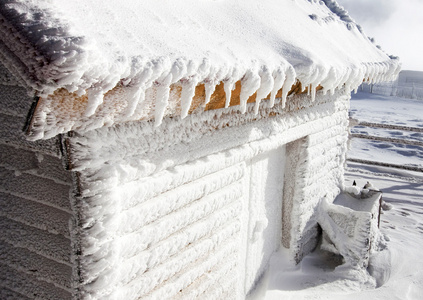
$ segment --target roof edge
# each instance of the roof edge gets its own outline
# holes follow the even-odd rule
[[[121,82],[102,96],[101,102],[90,116],[85,113],[90,105],[90,93],[80,96],[75,93],[71,93],[64,89],[57,90],[51,95],[41,98],[35,112],[28,134],[28,138],[33,140],[50,138],[58,134],[73,131],[83,132],[131,121],[148,120],[154,120],[156,127],[160,125],[164,117],[180,115],[182,119],[195,112],[226,108],[239,105],[239,109],[242,114],[246,112],[247,103],[255,102],[254,111],[257,115],[262,100],[268,100],[269,106],[273,106],[276,98],[282,98],[282,108],[286,102],[287,96],[293,93],[298,94],[306,92],[310,95],[310,102],[314,101],[317,90],[321,90],[324,94],[328,92],[332,94],[336,91],[343,88],[348,93],[358,88],[362,81],[372,83],[394,80],[400,71],[400,65],[398,60],[391,60],[384,63],[374,63],[364,64],[359,68],[351,68],[342,73],[333,68],[325,72],[326,76],[319,79],[317,75],[300,78],[291,66],[286,71],[270,72],[263,69],[255,74],[248,72],[239,76],[236,81],[222,80],[218,82],[201,81],[190,78],[182,78],[176,82],[155,81],[148,85]],[[322,70],[317,69],[313,71],[320,75]]]

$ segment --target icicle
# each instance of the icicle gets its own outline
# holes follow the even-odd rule
[[[99,88],[92,88],[87,91],[88,99],[88,103],[85,111],[84,114],[85,117],[89,117],[93,115],[97,109],[103,102],[104,97],[103,90]]]
[[[348,83],[348,79],[349,79],[351,73],[351,69],[349,67],[344,74],[340,83],[340,87],[345,84],[347,87]]]
[[[286,74],[286,79],[283,85],[282,90],[282,108],[285,108],[287,96],[292,86],[295,82],[295,72],[293,68],[291,67],[289,67]]]
[[[169,98],[170,86],[172,78],[172,74],[168,74],[160,83],[160,84],[157,88],[156,100],[155,107],[155,127],[157,127],[161,125],[164,115],[165,111],[167,107]]]
[[[316,87],[321,81],[322,76],[323,78],[326,77],[326,69],[323,67],[317,67],[319,66],[315,67],[314,71],[310,77],[308,81],[309,82],[308,89],[308,95],[311,96],[312,102],[316,101],[315,100],[316,92]]]
[[[184,59],[180,58],[181,59],[177,59],[172,65],[171,70],[172,78],[172,82],[170,82],[170,84],[178,81],[185,76],[188,76],[188,69],[187,71],[188,65],[192,68],[191,64],[187,63]]]
[[[129,99],[128,104],[123,114],[124,117],[127,118],[131,117],[134,113],[139,103],[144,101],[145,97],[145,87],[141,84],[139,84],[127,89],[131,89],[130,90],[128,97]]]
[[[273,77],[267,69],[264,69],[261,73],[260,75],[261,79],[261,83],[259,88],[257,91],[256,100],[254,110],[255,114],[258,114],[259,107],[261,100],[268,96],[267,95],[272,91],[274,85],[274,81]]]
[[[351,79],[351,83],[350,84],[355,93],[357,93],[359,87],[362,81],[363,77],[363,73],[361,69],[359,68],[354,68],[352,73],[353,75]]]
[[[254,114],[257,115],[259,110],[259,106],[261,101],[260,98],[256,97],[254,108]]]
[[[313,102],[315,101],[316,93],[316,87],[315,89],[313,84],[310,84],[310,90],[312,101]]]
[[[132,114],[133,119],[139,119],[145,112],[143,111],[145,107],[145,99],[148,99],[148,92],[152,85],[152,83],[149,83],[142,87],[140,95],[139,98],[139,100],[136,107],[135,107],[133,115]]]
[[[183,119],[187,116],[192,103],[192,100],[195,94],[195,89],[197,85],[198,81],[197,79],[191,79],[188,83],[183,85],[181,96],[181,118]]]
[[[269,102],[270,107],[273,107],[274,105],[277,92],[281,89],[284,83],[286,77],[284,72],[281,70],[276,70],[278,71],[274,71],[273,75],[274,79],[274,83],[270,98],[270,104]]]
[[[373,65],[369,65],[369,73],[368,78],[369,84],[374,84],[374,79],[375,67]]]
[[[240,99],[240,109],[241,113],[245,113],[246,112],[247,102],[250,96],[254,94],[260,86],[260,76],[254,72],[253,71],[249,71],[245,76],[241,83],[242,84],[241,88]]]
[[[228,108],[230,104],[232,90],[233,90],[235,82],[233,80],[229,80],[224,82],[224,90],[226,95],[225,108]]]
[[[380,82],[379,78],[380,79],[381,70],[380,70],[381,68],[379,64],[376,64],[375,67],[374,82],[374,83],[378,83]]]
[[[323,94],[326,95],[328,91],[330,91],[335,88],[337,77],[337,72],[335,68],[333,67],[331,67],[328,72],[326,76],[320,83],[320,84],[323,88]]]
[[[215,90],[216,85],[215,84],[215,83],[210,81],[206,83],[205,84],[205,103],[206,105],[210,102],[211,96]]]

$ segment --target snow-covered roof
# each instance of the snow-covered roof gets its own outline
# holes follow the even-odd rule
[[[127,0],[123,1],[109,0],[57,0],[53,1],[31,0],[4,0],[0,7],[0,60],[23,85],[33,90],[50,104],[40,105],[35,120],[37,129],[32,138],[45,138],[61,132],[96,128],[109,124],[141,119],[144,112],[142,107],[150,86],[155,88],[155,101],[150,106],[159,125],[168,108],[170,87],[175,84],[181,87],[181,116],[187,116],[197,84],[204,84],[206,103],[217,86],[223,83],[228,107],[231,92],[239,80],[242,85],[240,94],[241,110],[245,111],[246,101],[256,92],[258,101],[271,94],[271,99],[285,85],[283,97],[295,81],[300,81],[303,87],[310,87],[313,95],[318,84],[326,91],[346,85],[348,91],[356,88],[364,79],[372,81],[393,80],[399,71],[399,61],[389,57],[372,43],[341,7],[334,0],[235,0],[231,1],[217,0]],[[61,105],[51,103],[73,92],[75,97],[86,95],[79,102],[80,109],[66,122],[53,121],[46,116]],[[126,100],[114,106],[113,111],[101,107],[105,105],[105,94],[112,92],[112,103],[123,89]]]

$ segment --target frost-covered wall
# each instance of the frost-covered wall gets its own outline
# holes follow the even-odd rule
[[[248,223],[247,233],[246,248],[241,250],[246,252],[245,267],[245,284],[244,295],[254,288],[255,285],[267,268],[270,257],[273,253],[279,249],[282,233],[282,212],[283,186],[286,157],[286,151],[285,145],[277,148],[254,157],[247,164],[249,173],[247,183],[248,191],[244,192],[245,198],[248,209],[248,214],[243,221]],[[238,271],[240,281],[244,277],[242,273]]]
[[[395,95],[399,97],[414,99],[423,100],[423,71],[415,71],[405,70],[401,71],[396,82],[397,84],[394,96]]]
[[[191,114],[183,119],[179,117],[164,118],[162,126],[156,127],[153,121],[140,121],[106,127],[82,133],[71,132],[60,138],[35,142],[26,141],[22,129],[34,100],[6,73],[0,89],[3,105],[0,111],[2,122],[0,140],[2,181],[0,190],[1,198],[1,297],[57,299],[81,298],[108,299],[159,299],[172,297],[178,299],[209,297],[215,299],[242,299],[252,291],[268,266],[268,260],[281,243],[290,248],[292,257],[298,261],[315,247],[319,233],[315,219],[315,207],[322,197],[333,199],[342,184],[342,165],[344,160],[347,124],[348,96],[340,89],[332,95],[318,92],[315,99],[305,94],[288,96],[286,104],[279,97],[274,106],[263,100],[260,111],[256,111],[254,103],[248,104],[245,115],[236,107]]]
[[[346,146],[348,138],[348,133],[346,129],[346,120],[339,123],[317,133],[308,135],[304,140],[297,142],[293,146],[296,151],[290,155],[295,157],[295,179],[290,182],[295,182],[295,186],[292,197],[285,197],[284,201],[288,206],[283,212],[290,217],[290,221],[286,223],[288,227],[287,230],[290,237],[283,240],[284,245],[289,247],[294,255],[294,259],[298,262],[315,248],[320,234],[316,218],[316,211],[318,204],[321,199],[326,198],[332,201],[339,193],[343,184],[343,165],[345,161],[346,150]]]
[[[301,198],[301,187],[303,184],[301,178],[303,177],[297,174],[304,174],[306,142],[307,138],[305,137],[289,143],[286,146],[287,151],[285,175],[284,179],[283,202],[283,210],[282,217],[283,221],[282,228],[282,245],[286,248],[291,248],[292,215],[294,200]],[[300,177],[300,181],[296,179]]]
[[[33,100],[22,87],[16,86],[12,76],[1,67],[0,99],[1,97],[0,115],[0,233],[0,299],[70,299],[72,294],[72,279],[71,242],[69,224],[72,215],[69,197],[72,181],[69,174],[63,168],[56,139],[36,142],[27,142],[24,136],[23,128]]]
[[[423,100],[423,72],[417,71],[404,70],[399,73],[397,80],[388,82],[383,82],[375,84],[370,84],[364,83],[360,86],[360,90],[365,92],[384,95],[387,96],[395,96],[403,98]]]
[[[254,104],[247,105],[247,113],[242,115],[236,107],[193,114],[186,118],[165,118],[160,127],[155,127],[153,121],[134,122],[95,130],[83,134],[71,133],[64,139],[71,167],[77,177],[78,187],[73,209],[78,212],[80,223],[75,242],[80,252],[77,259],[79,279],[78,289],[82,296],[106,299],[160,299],[166,296],[183,299],[207,296],[214,299],[244,298],[254,287],[266,268],[270,255],[277,250],[282,239],[283,189],[287,177],[286,156],[290,156],[287,144],[305,138],[301,159],[301,170],[289,179],[295,181],[295,198],[291,199],[292,204],[290,245],[293,256],[300,257],[315,246],[316,228],[313,218],[314,207],[325,190],[328,198],[335,195],[342,181],[343,145],[346,141],[348,97],[341,90],[332,95],[319,93],[314,102],[306,94],[289,97],[285,109],[280,98],[272,108],[264,102],[258,114],[254,114]]]

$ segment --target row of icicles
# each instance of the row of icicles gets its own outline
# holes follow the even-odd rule
[[[245,113],[247,109],[247,101],[252,94],[257,93],[254,112],[258,113],[260,102],[270,94],[270,107],[274,105],[277,92],[282,88],[282,107],[285,107],[287,95],[297,79],[305,91],[306,86],[313,102],[315,98],[317,86],[322,86],[324,95],[329,91],[333,94],[335,89],[345,86],[346,93],[356,89],[364,81],[371,83],[394,80],[399,71],[399,65],[393,62],[362,64],[361,67],[338,69],[332,67],[328,69],[323,67],[308,67],[304,70],[295,70],[289,63],[284,67],[277,67],[270,71],[268,67],[253,68],[243,72],[238,68],[221,69],[217,71],[208,63],[204,62],[197,69],[192,61],[188,62],[178,60],[166,69],[161,63],[156,62],[150,63],[134,75],[121,81],[130,94],[128,104],[123,113],[123,117],[129,120],[134,114],[138,105],[145,100],[145,91],[154,85],[156,89],[155,118],[155,126],[159,126],[162,122],[169,100],[170,86],[175,83],[179,84],[182,88],[181,97],[181,119],[187,117],[195,92],[196,86],[201,83],[205,85],[205,104],[208,104],[216,87],[220,82],[224,82],[224,89],[226,96],[225,107],[229,107],[232,92],[237,81],[241,81],[240,104],[240,113]],[[85,112],[85,116],[91,116],[95,114],[97,108],[102,104],[105,91],[97,85],[97,88],[88,89],[88,105]]]

